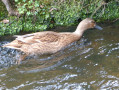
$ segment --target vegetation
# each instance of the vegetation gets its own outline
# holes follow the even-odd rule
[[[12,16],[4,17],[6,13],[5,9],[1,9],[4,10],[0,12],[1,17],[0,18],[1,22],[0,23],[0,36],[5,35],[12,34],[16,34],[20,32],[33,32],[45,30],[48,28],[53,28],[54,26],[61,25],[73,25],[79,23],[80,20],[89,17],[91,17],[99,22],[107,20],[111,21],[116,19],[119,18],[119,1],[117,0],[95,0],[95,3],[94,0],[15,0],[15,5],[20,15],[20,17]],[[1,20],[5,18],[7,19],[11,22],[4,24]],[[3,7],[5,6],[3,5],[2,5]]]

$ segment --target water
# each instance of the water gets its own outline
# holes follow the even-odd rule
[[[18,59],[21,52],[18,51],[13,49],[3,48],[1,46],[4,44],[11,42],[14,38],[10,37],[5,37],[1,38],[0,44],[0,89],[21,89],[23,90],[32,89],[51,90],[56,89],[54,90],[62,89],[69,90],[67,89],[84,90],[95,90],[99,89],[103,90],[108,89],[113,89],[118,90],[119,88],[119,26],[118,25],[114,25],[110,26],[102,26],[105,28],[101,31],[95,29],[86,31],[80,41],[75,42],[70,45],[64,50],[55,54],[51,55],[38,56],[30,57],[23,61],[21,65],[16,65],[16,63],[15,63]],[[60,28],[54,29],[57,31],[71,31],[75,29],[75,27],[66,27],[64,28]]]

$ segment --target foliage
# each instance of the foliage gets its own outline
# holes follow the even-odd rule
[[[110,0],[110,2],[106,3],[105,4],[103,0],[95,0],[95,3],[94,0],[15,0],[16,4],[16,8],[17,7],[19,12],[21,15],[21,17],[16,20],[15,21],[15,17],[11,16],[7,18],[8,20],[9,18],[10,22],[9,24],[5,24],[1,23],[0,26],[0,35],[12,34],[16,34],[22,31],[27,32],[33,32],[45,30],[48,28],[51,28],[58,25],[73,25],[79,23],[79,21],[77,20],[83,19],[89,17],[91,17],[95,19],[99,22],[107,20],[113,20],[117,18],[119,18],[119,2],[116,0]],[[2,14],[1,14],[2,16],[4,15]],[[12,22],[14,23],[11,23]]]
[[[8,13],[7,12],[7,11],[3,3],[0,1],[0,21],[4,18],[6,18]]]

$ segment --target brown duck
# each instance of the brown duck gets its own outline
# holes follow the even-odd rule
[[[17,38],[13,41],[12,42],[5,45],[2,47],[5,47],[17,49],[22,51],[27,54],[25,55],[38,54],[50,54],[55,53],[59,51],[71,43],[76,41],[80,39],[85,30],[92,28],[96,28],[100,30],[102,29],[101,27],[97,26],[94,20],[89,18],[85,18],[87,19],[82,20],[79,24],[77,28],[74,32],[59,32],[61,33],[57,32],[49,31],[38,32],[30,34],[23,35],[17,36]]]

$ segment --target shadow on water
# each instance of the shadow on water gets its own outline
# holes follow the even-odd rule
[[[16,50],[6,48],[2,48],[1,46],[13,40],[14,39],[8,37],[0,42],[0,72],[0,89],[41,89],[45,90],[50,89],[79,89],[77,90],[84,89],[88,89],[90,90],[95,89],[93,90],[100,89],[119,89],[119,26],[107,26],[102,30],[104,31],[93,30],[89,30],[85,32],[81,40],[75,42],[70,45],[65,49],[52,55],[36,56],[33,57],[35,58],[28,58],[20,65],[16,65],[16,61],[21,53],[22,52],[20,52]],[[64,30],[66,31],[70,31],[75,29],[75,27],[66,27],[65,29],[60,28],[59,30],[55,29],[56,31],[60,31]]]

